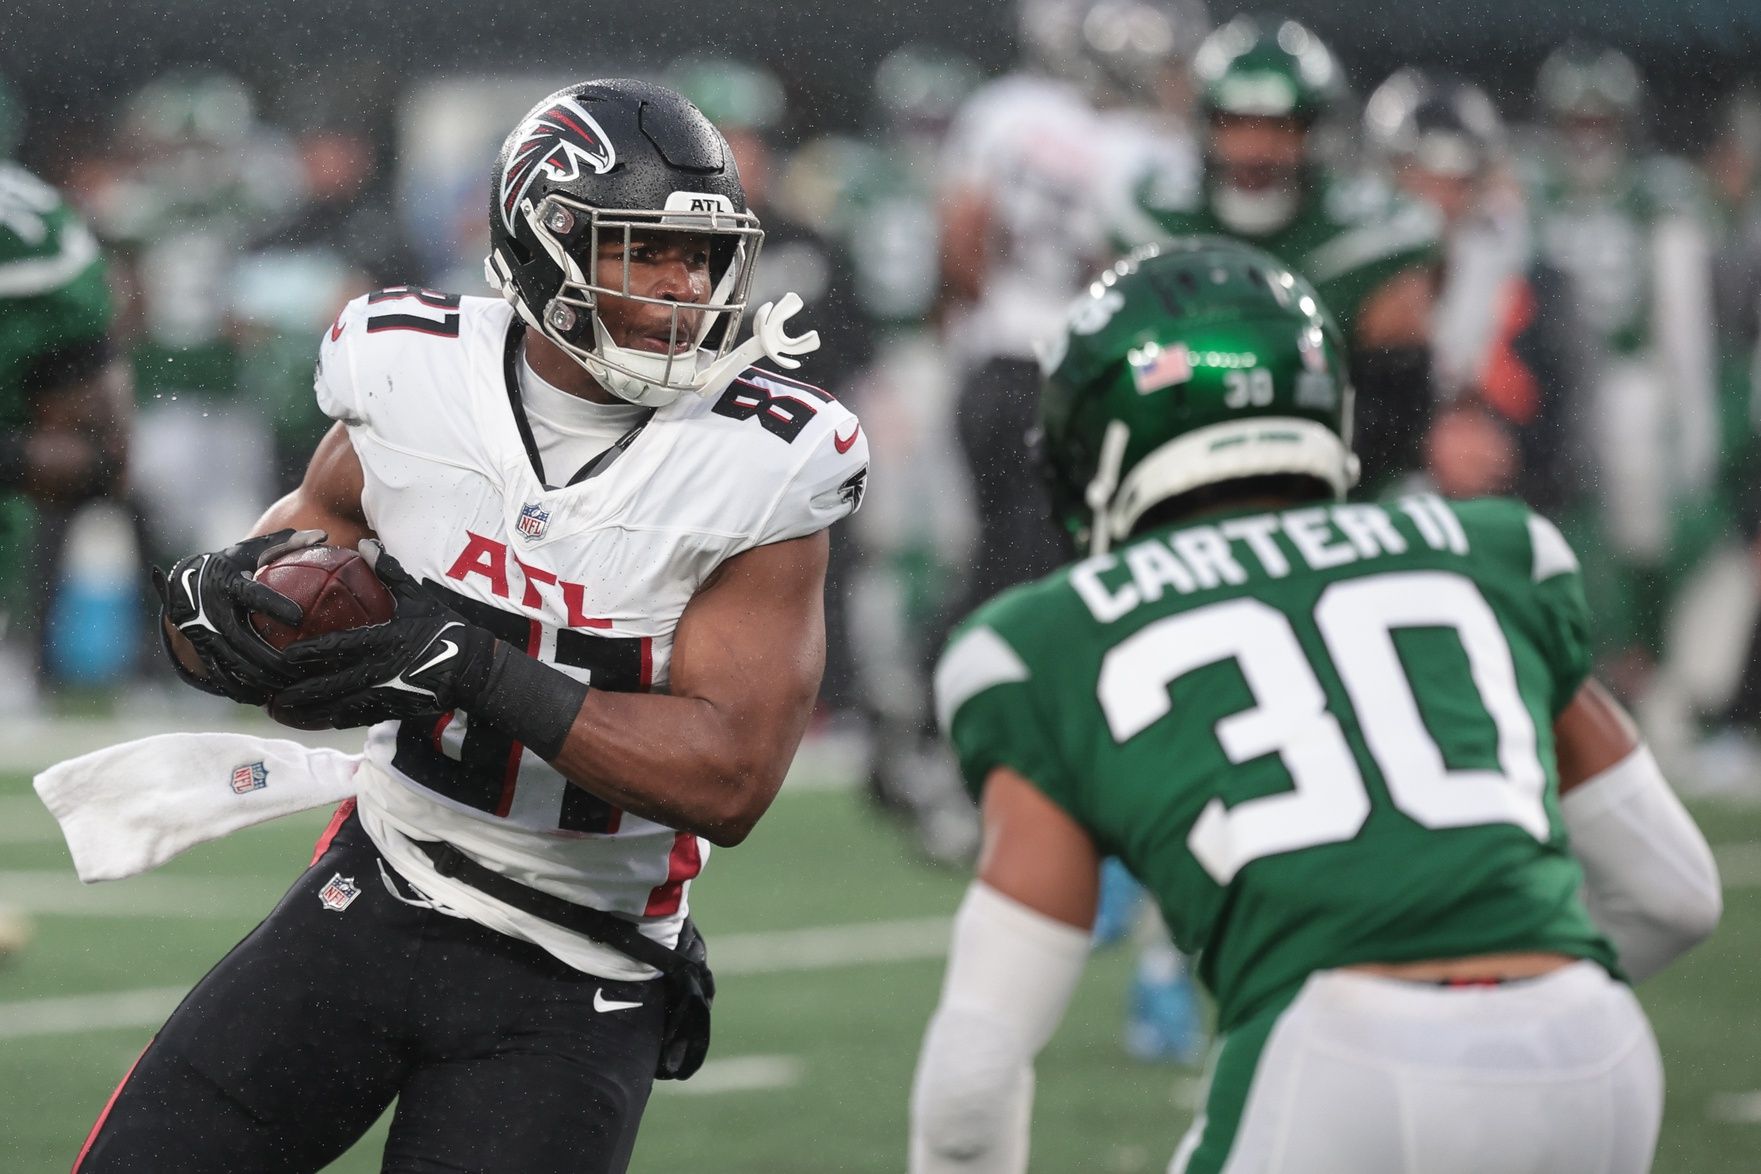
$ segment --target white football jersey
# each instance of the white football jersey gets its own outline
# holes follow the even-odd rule
[[[714,397],[685,396],[656,412],[612,461],[577,483],[556,489],[541,483],[523,442],[515,405],[520,322],[506,302],[405,288],[372,294],[349,303],[322,343],[315,389],[324,412],[343,423],[364,470],[364,516],[389,552],[471,621],[595,688],[665,692],[675,627],[696,590],[723,560],[757,546],[812,534],[855,510],[865,487],[868,448],[855,416],[821,390],[752,368]],[[446,840],[498,873],[580,904],[637,918],[645,935],[672,946],[688,908],[688,887],[709,854],[707,841],[618,810],[577,786],[505,734],[457,712],[430,719],[381,723],[368,732],[358,803],[364,827],[388,860],[440,907],[541,946],[578,969],[612,979],[650,977],[653,971],[571,932],[510,908],[436,871],[408,839]]]
[[[1093,197],[1095,177],[1106,156],[1099,148],[1095,115],[1080,91],[1067,83],[1020,72],[992,81],[969,96],[953,123],[943,149],[944,184],[985,193],[990,211],[989,263],[982,295],[956,341],[974,363],[995,357],[1032,359],[1034,342],[1061,327],[1066,308],[1106,251]]]

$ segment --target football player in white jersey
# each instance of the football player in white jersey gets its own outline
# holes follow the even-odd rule
[[[822,668],[826,528],[860,504],[868,457],[857,419],[821,390],[747,364],[761,355],[790,368],[818,339],[784,332],[795,295],[753,313],[753,338],[736,346],[761,236],[721,133],[677,93],[646,83],[614,79],[571,86],[539,102],[508,138],[491,179],[491,300],[395,288],[352,301],[322,340],[316,394],[334,423],[298,490],[270,509],[249,541],[179,563],[165,586],[167,642],[191,682],[306,726],[369,727],[355,810],[339,812],[311,867],[266,921],[199,984],[138,1061],[89,1138],[76,1170],[315,1171],[339,1156],[397,1098],[384,1170],[624,1171],[653,1078],[689,1076],[706,1049],[712,981],[688,913],[688,890],[712,844],[737,845],[772,801],[810,716]],[[360,544],[398,603],[394,620],[272,651],[247,628],[247,608],[290,616],[287,602],[250,579],[257,564],[322,532],[335,544]]]

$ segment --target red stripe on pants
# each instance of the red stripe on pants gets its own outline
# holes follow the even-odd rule
[[[308,867],[316,863],[328,849],[338,832],[356,808],[356,800],[351,797],[338,805],[331,819],[316,843]]]
[[[125,1086],[153,1041],[151,1039],[138,1055],[112,1093],[87,1137],[73,1165],[71,1174],[78,1174],[100,1131]]]

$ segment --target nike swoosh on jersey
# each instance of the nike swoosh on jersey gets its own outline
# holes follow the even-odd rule
[[[834,447],[840,455],[847,453],[854,444],[860,432],[860,422],[856,426],[847,438],[839,436],[834,432]]]
[[[643,1004],[639,1001],[630,1002],[609,1000],[604,997],[602,989],[596,989],[593,1004],[596,1011],[602,1013],[625,1010],[639,1007]]]
[[[345,323],[343,318],[340,314],[330,329],[330,340],[334,342],[338,340],[344,331],[345,327]]]

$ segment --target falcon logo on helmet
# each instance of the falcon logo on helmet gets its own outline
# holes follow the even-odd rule
[[[601,127],[579,104],[563,98],[529,119],[519,129],[520,142],[512,154],[503,179],[499,202],[504,222],[511,231],[514,226],[514,214],[522,196],[541,171],[557,182],[567,183],[589,171],[603,176],[616,165],[616,151]]]

